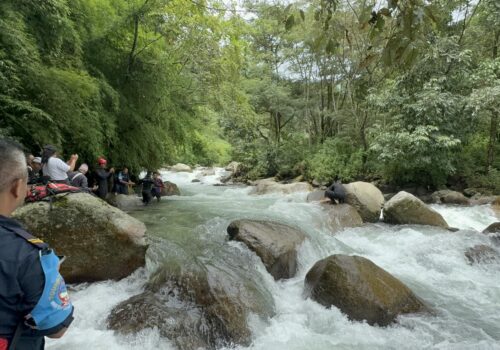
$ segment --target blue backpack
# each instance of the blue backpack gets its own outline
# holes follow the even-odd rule
[[[25,316],[25,324],[33,329],[42,331],[51,329],[63,323],[71,314],[73,310],[73,306],[70,301],[64,280],[59,272],[60,259],[46,243],[23,230],[17,229],[10,229],[17,235],[25,239],[25,240],[39,249],[39,253],[40,261],[45,278],[45,285],[41,296],[38,302],[31,312]]]

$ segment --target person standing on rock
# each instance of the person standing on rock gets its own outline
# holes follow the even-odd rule
[[[101,199],[106,200],[108,192],[108,180],[115,172],[114,168],[112,168],[108,171],[106,170],[107,164],[107,160],[101,157],[98,160],[98,164],[99,168],[95,172],[95,177],[97,181],[97,191],[96,189],[97,194]]]
[[[337,200],[339,204],[344,203],[346,194],[345,188],[341,182],[339,181],[334,181],[332,185],[325,190],[325,197],[329,198],[332,204],[337,204],[336,201]]]
[[[42,158],[42,166],[43,176],[49,179],[51,182],[68,184],[69,186],[69,181],[67,173],[74,170],[76,163],[78,159],[78,155],[76,154],[71,155],[70,160],[66,163],[62,160],[57,157],[57,149],[52,145],[47,145],[43,147]]]
[[[10,217],[14,210],[23,203],[27,192],[27,183],[28,173],[25,158],[21,147],[13,142],[0,138],[0,297],[0,350],[43,350],[45,341],[43,337],[61,338],[73,320],[73,307],[69,299],[63,278],[59,273],[59,266],[61,262],[47,244],[31,235],[15,220]]]

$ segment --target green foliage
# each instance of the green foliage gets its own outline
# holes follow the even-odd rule
[[[330,182],[336,178],[340,179],[345,182],[351,181],[356,179],[362,171],[362,152],[346,139],[327,139],[320,147],[308,163],[309,169],[308,174],[311,179],[315,179],[321,182]]]

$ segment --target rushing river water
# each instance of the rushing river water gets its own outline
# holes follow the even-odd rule
[[[164,173],[164,179],[177,183],[183,195],[179,197],[172,197],[131,214],[146,223],[151,242],[146,267],[120,282],[105,282],[75,286],[71,295],[76,308],[76,319],[65,337],[56,341],[49,340],[47,349],[175,349],[170,341],[160,337],[158,330],[150,329],[133,336],[120,336],[106,329],[106,319],[113,307],[122,301],[142,291],[142,287],[148,276],[157,266],[168,259],[182,259],[187,263],[194,260],[226,270],[242,279],[251,278],[258,282],[275,310],[275,316],[266,321],[252,316],[249,321],[253,336],[252,346],[237,349],[285,350],[362,349],[500,349],[500,262],[469,266],[463,253],[466,249],[477,244],[491,244],[487,236],[476,233],[497,220],[489,206],[464,207],[434,206],[444,217],[450,226],[460,228],[460,232],[452,233],[436,228],[417,226],[391,226],[383,224],[369,224],[359,228],[345,230],[333,236],[329,232],[325,215],[318,205],[305,202],[306,194],[252,196],[248,187],[213,187],[222,171],[218,169],[218,175],[203,177],[201,183],[190,183],[199,173]],[[327,309],[311,300],[304,300],[302,296],[304,276],[317,260],[335,253],[355,254],[368,258],[401,280],[437,312],[432,316],[401,316],[397,324],[385,328],[373,327],[361,322],[352,322],[335,308]],[[241,218],[260,218],[275,220],[300,227],[309,237],[299,250],[299,270],[296,277],[285,281],[275,282],[258,259],[239,243],[227,242],[226,226],[233,220]]]

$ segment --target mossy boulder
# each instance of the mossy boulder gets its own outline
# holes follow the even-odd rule
[[[122,194],[108,194],[106,201],[111,205],[124,211],[128,211],[136,209],[143,206],[142,200],[135,194],[128,195]]]
[[[398,315],[427,311],[425,304],[405,285],[386,271],[369,260],[359,256],[350,256],[338,254],[330,256],[317,262],[306,275],[305,284],[305,295],[327,307],[334,306],[338,308],[352,320],[362,321],[366,320],[371,325],[385,326],[394,322]]]
[[[120,279],[129,275],[138,268],[144,265],[147,246],[145,240],[146,227],[143,223],[92,195],[83,193],[57,195],[51,204],[45,201],[32,203],[23,206],[15,211],[14,217],[22,222],[28,230],[48,243],[58,254],[67,255],[67,260],[61,265],[61,272],[65,279],[69,283],[90,282],[111,279]]]
[[[260,257],[267,270],[276,280],[290,278],[295,275],[297,268],[297,250],[300,245],[305,240],[305,234],[296,228],[283,224],[269,221],[251,220],[236,220],[231,223],[227,229],[230,239],[242,242]]]
[[[169,181],[164,181],[164,186],[161,190],[161,196],[172,196],[176,195],[180,197],[181,193],[177,185],[176,184]]]
[[[436,211],[428,206],[418,198],[407,192],[401,191],[387,202],[384,207],[384,221],[393,224],[413,224],[437,226],[439,227],[448,228],[448,225],[442,216]]]
[[[210,266],[184,266],[178,262],[169,263],[155,272],[145,287],[144,292],[121,303],[114,308],[108,318],[108,327],[122,334],[135,333],[143,329],[157,327],[161,335],[172,340],[180,350],[213,349],[237,345],[249,346],[251,342],[251,333],[246,321],[250,313],[266,319],[273,315],[274,305],[267,301],[273,298],[261,293],[260,289],[249,281],[242,283],[226,272]]]
[[[382,208],[384,204],[384,197],[381,191],[373,184],[365,182],[353,182],[345,185],[346,195],[345,202],[357,209],[364,222],[376,222],[379,220]]]

